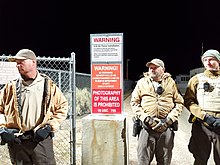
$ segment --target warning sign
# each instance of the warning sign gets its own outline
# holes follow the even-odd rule
[[[111,35],[106,35],[102,34],[100,35],[92,35],[91,40],[91,57],[93,62],[106,61],[117,61],[117,62],[122,60],[122,48],[123,40],[122,35],[113,34]]]
[[[92,99],[92,114],[122,114],[122,103],[123,91],[122,87],[123,81],[123,70],[122,66],[123,66],[122,56],[123,50],[123,34],[119,33],[113,34],[92,34],[90,39],[91,43],[91,77]]]
[[[121,90],[119,89],[117,90],[93,90],[92,93],[92,99],[93,113],[111,114],[121,114],[121,110],[122,108],[121,106],[122,102],[121,97]]]
[[[16,63],[14,62],[0,62],[0,84],[6,84],[6,83],[19,77],[20,75],[16,66]]]
[[[103,88],[107,89],[105,88],[119,89],[120,87],[120,64],[93,64],[92,67],[92,88],[94,89]]]

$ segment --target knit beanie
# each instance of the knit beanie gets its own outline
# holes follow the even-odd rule
[[[204,61],[202,60],[206,57],[213,57],[217,59],[219,62],[220,60],[220,53],[216,50],[211,49],[209,50],[208,50],[205,52],[204,53],[201,57],[202,62]]]

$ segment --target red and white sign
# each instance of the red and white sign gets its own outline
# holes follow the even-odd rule
[[[93,89],[92,92],[92,101],[93,113],[110,114],[121,114],[122,104],[122,93],[121,89],[115,90],[110,90],[106,89],[106,90],[97,89]]]
[[[123,82],[122,54],[123,34],[92,34],[91,37],[91,59],[92,63],[91,68],[91,77],[92,99],[92,114],[122,114],[122,103],[123,91],[122,86]]]
[[[123,42],[123,36],[120,34],[97,34],[91,36],[91,58],[92,62],[105,62],[109,61],[114,62],[122,62],[122,58],[123,48],[122,50]]]

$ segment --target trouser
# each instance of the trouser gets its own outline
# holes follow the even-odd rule
[[[143,128],[140,133],[138,140],[137,153],[138,161],[138,165],[150,165],[151,161],[152,162],[154,156],[154,154],[157,162],[157,165],[169,165],[171,164],[172,150],[174,146],[174,135],[175,135],[174,131],[170,128],[168,128],[165,132],[161,133],[156,132],[150,129],[145,129]]]
[[[194,163],[194,165],[207,165],[208,160],[210,156],[212,148],[212,144],[213,145],[213,149],[214,159],[216,165],[220,165],[220,135],[208,129],[205,125],[198,121],[195,121],[192,125],[191,137],[189,143],[188,147],[190,152],[192,153],[195,160]]]
[[[8,147],[11,161],[13,165],[56,165],[53,148],[53,141],[51,136],[47,136],[49,137],[44,140],[39,142],[33,142],[33,139],[22,140],[21,143],[22,144],[12,143],[8,144]]]

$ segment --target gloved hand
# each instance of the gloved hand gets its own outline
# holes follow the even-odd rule
[[[169,126],[173,123],[171,119],[168,117],[164,119],[160,119],[159,123],[157,125],[153,127],[152,126],[152,130],[154,130],[154,131],[162,133],[162,132],[166,131]]]
[[[157,125],[159,121],[157,120],[155,119],[157,118],[153,118],[149,116],[147,116],[144,121],[144,123],[147,127],[151,128],[156,126]]]
[[[38,142],[44,140],[45,139],[50,135],[51,131],[51,126],[48,124],[44,126],[45,127],[40,128],[36,131],[34,136],[34,140]]]
[[[3,142],[1,143],[11,143],[15,142],[16,143],[20,143],[20,139],[17,138],[17,136],[15,136],[15,133],[17,133],[20,131],[17,129],[13,129],[1,128],[1,132],[0,130],[1,134],[1,138]]]
[[[214,127],[219,127],[220,125],[220,118],[217,118],[211,115],[206,114],[205,119],[204,117],[204,122],[208,124],[209,126]]]
[[[6,143],[10,143],[14,142],[15,138],[16,138],[14,134],[12,133],[5,132],[1,134],[1,138],[3,142],[4,141]]]

